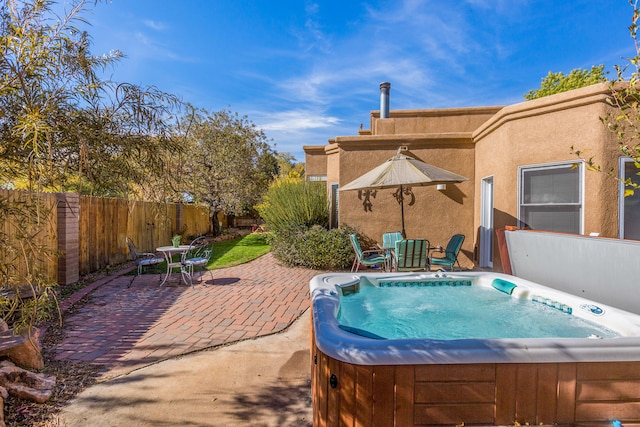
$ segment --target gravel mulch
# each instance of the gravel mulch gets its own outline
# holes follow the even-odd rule
[[[64,328],[56,321],[46,326],[46,334],[41,338],[42,353],[46,367],[40,372],[56,376],[56,384],[51,397],[47,402],[38,403],[10,396],[5,402],[4,409],[5,422],[8,427],[32,426],[37,427],[59,427],[61,423],[59,416],[61,409],[78,394],[95,383],[100,375],[101,365],[86,363],[76,363],[56,360],[52,349],[64,339]],[[113,273],[113,271],[100,271],[81,278],[80,282],[68,291],[77,290]],[[90,301],[91,296],[89,294],[63,313],[63,326],[65,316],[73,314],[75,310]],[[248,233],[245,229],[228,235],[215,238],[214,241],[236,238]],[[132,263],[117,266],[121,269]]]
[[[56,384],[50,399],[43,403],[39,403],[10,396],[5,402],[4,409],[5,422],[8,427],[32,426],[37,427],[60,427],[59,413],[64,406],[79,393],[97,382],[101,366],[96,364],[84,363],[75,363],[57,360],[52,349],[64,339],[64,329],[57,320],[46,326],[46,332],[41,338],[42,353],[45,367],[41,372],[47,375],[54,375],[56,379]],[[79,286],[86,285],[106,276],[108,272],[100,272],[83,278]],[[73,314],[80,307],[90,301],[90,296],[87,296],[70,308],[63,315],[63,326],[65,316]]]

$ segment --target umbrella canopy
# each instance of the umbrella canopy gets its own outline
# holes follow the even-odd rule
[[[403,191],[406,195],[407,189],[402,187],[425,186],[450,183],[457,183],[468,180],[468,178],[423,162],[403,154],[401,147],[395,156],[341,188],[340,191],[372,189],[398,188],[396,197],[401,205],[402,227],[402,235],[406,237],[404,222],[404,202]]]
[[[385,162],[339,189],[343,191],[361,189],[373,189],[396,188],[400,186],[425,186],[445,183],[453,183],[467,181],[468,178],[423,162],[403,154],[399,151],[396,155],[389,159]]]

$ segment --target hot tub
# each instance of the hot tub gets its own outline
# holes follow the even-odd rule
[[[316,276],[311,282],[314,425],[393,425],[402,426],[444,424],[545,424],[595,422],[609,423],[614,420],[630,423],[640,423],[640,316],[555,290],[508,275],[480,272],[456,273],[335,273]],[[461,284],[489,288],[497,292],[562,311],[565,316],[578,316],[615,332],[616,338],[587,337],[567,338],[479,338],[471,337],[451,339],[409,338],[382,338],[367,331],[339,324],[340,296],[358,292],[362,286],[455,286]]]

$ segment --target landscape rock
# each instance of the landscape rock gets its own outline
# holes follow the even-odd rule
[[[31,372],[16,366],[11,361],[5,360],[0,362],[0,387],[4,388],[11,395],[24,399],[42,403],[49,399],[55,385],[56,380],[55,376],[48,376],[44,374]]]
[[[41,350],[40,338],[41,332],[39,328],[32,328],[29,336],[25,336],[22,343],[12,347],[0,350],[0,356],[6,356],[19,366],[32,369],[40,369],[44,368],[44,361]]]
[[[8,393],[6,389],[2,387],[0,387],[0,427],[6,427],[6,425],[4,415],[4,402],[8,397]]]

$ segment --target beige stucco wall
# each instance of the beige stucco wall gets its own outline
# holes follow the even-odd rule
[[[327,175],[327,161],[325,151],[325,146],[304,146],[303,149],[305,153],[305,172],[306,176],[310,176]]]
[[[476,237],[480,226],[481,198],[481,179],[493,175],[494,185],[494,229],[503,228],[508,225],[517,225],[518,203],[518,167],[563,162],[581,162],[571,149],[583,151],[587,157],[593,156],[603,169],[618,168],[617,145],[613,136],[600,121],[600,117],[604,117],[609,108],[605,102],[608,92],[607,84],[601,84],[506,107],[474,132],[475,152],[475,189],[474,224]],[[584,233],[599,232],[600,236],[618,237],[617,182],[603,173],[588,172],[585,167],[584,178]],[[494,270],[503,271],[494,238]]]
[[[408,146],[407,154],[417,159],[448,170],[469,178],[469,181],[457,184],[448,184],[446,191],[439,191],[433,186],[411,188],[415,197],[412,205],[410,197],[405,196],[404,208],[405,214],[405,229],[408,238],[427,238],[432,245],[445,245],[452,234],[461,233],[469,237],[473,230],[473,192],[474,160],[473,145],[469,139],[465,142],[455,142],[429,141]],[[381,243],[383,232],[401,231],[401,207],[393,195],[395,190],[390,189],[376,190],[370,195],[371,209],[367,211],[364,206],[364,193],[355,190],[340,192],[339,223],[353,226],[369,237]],[[393,156],[397,151],[397,146],[381,147],[367,152],[345,148],[341,150],[341,170],[340,187],[344,185]],[[467,267],[471,266],[473,239],[467,239],[462,250],[461,263]]]
[[[335,143],[331,143],[327,147],[325,151],[327,158],[326,162],[327,164],[327,181],[328,185],[335,183],[339,183],[340,175],[340,151]]]
[[[476,129],[499,111],[502,107],[470,107],[468,108],[456,108],[413,110],[391,110],[389,118],[381,119],[379,111],[372,111],[370,115],[371,131],[373,135],[394,135],[425,134],[470,132]]]
[[[408,148],[407,154],[422,161],[467,177],[469,181],[457,184],[448,184],[446,191],[439,191],[434,187],[413,187],[414,200],[412,205],[410,197],[405,197],[405,228],[408,238],[427,238],[432,245],[446,245],[452,234],[461,233],[467,236],[461,252],[460,260],[463,266],[472,268],[474,244],[473,232],[474,182],[474,148],[471,132],[497,112],[502,107],[483,107],[466,109],[391,111],[389,119],[379,119],[372,113],[372,135],[340,136],[330,140],[327,165],[328,183],[338,183],[341,187],[389,159],[403,146]],[[381,242],[383,232],[401,231],[401,208],[390,188],[370,193],[370,210],[364,207],[366,193],[357,191],[340,192],[339,209],[339,223],[354,226],[371,239]]]
[[[412,205],[410,197],[405,197],[405,228],[408,238],[427,238],[432,245],[446,245],[452,234],[459,233],[465,234],[466,239],[461,252],[460,261],[466,267],[473,267],[473,246],[474,166],[474,149],[470,133],[499,111],[502,107],[475,107],[431,110],[391,110],[389,118],[380,119],[378,110],[371,112],[371,132],[362,132],[357,136],[340,136],[330,140],[331,148],[327,150],[328,158],[328,182],[339,182],[340,188],[393,156],[401,146],[406,146],[410,155],[422,161],[469,178],[466,182],[448,185],[446,191],[439,191],[434,187],[416,187],[412,188],[415,198]],[[383,232],[401,231],[401,207],[393,195],[395,191],[386,189],[370,193],[371,210],[365,210],[364,203],[366,194],[356,191],[340,192],[339,223],[354,226],[371,239],[381,242]]]
[[[389,118],[380,119],[378,110],[370,113],[371,129],[354,136],[338,136],[330,140],[324,151],[328,184],[337,183],[342,187],[394,155],[400,146],[407,146],[409,154],[423,161],[470,178],[464,183],[449,185],[446,191],[439,191],[434,187],[414,187],[415,203],[405,202],[405,226],[408,238],[427,238],[432,245],[445,245],[451,235],[461,233],[466,236],[461,261],[465,267],[472,267],[478,260],[482,178],[492,176],[494,183],[494,230],[517,224],[518,206],[518,167],[564,162],[582,162],[571,150],[581,150],[585,158],[593,157],[605,172],[611,169],[618,173],[618,146],[614,136],[599,120],[611,109],[605,102],[610,90],[605,83],[505,107],[486,107],[426,110],[391,110]],[[370,196],[371,210],[365,210],[363,193],[356,191],[340,192],[339,223],[354,226],[374,240],[380,241],[384,232],[401,230],[400,206],[392,195],[393,190],[379,190]],[[598,232],[602,237],[618,237],[618,188],[616,180],[603,173],[590,172],[584,169],[584,233]],[[493,266],[495,271],[503,271],[496,243],[494,235]],[[322,163],[320,153],[316,159],[307,152],[307,161]]]

